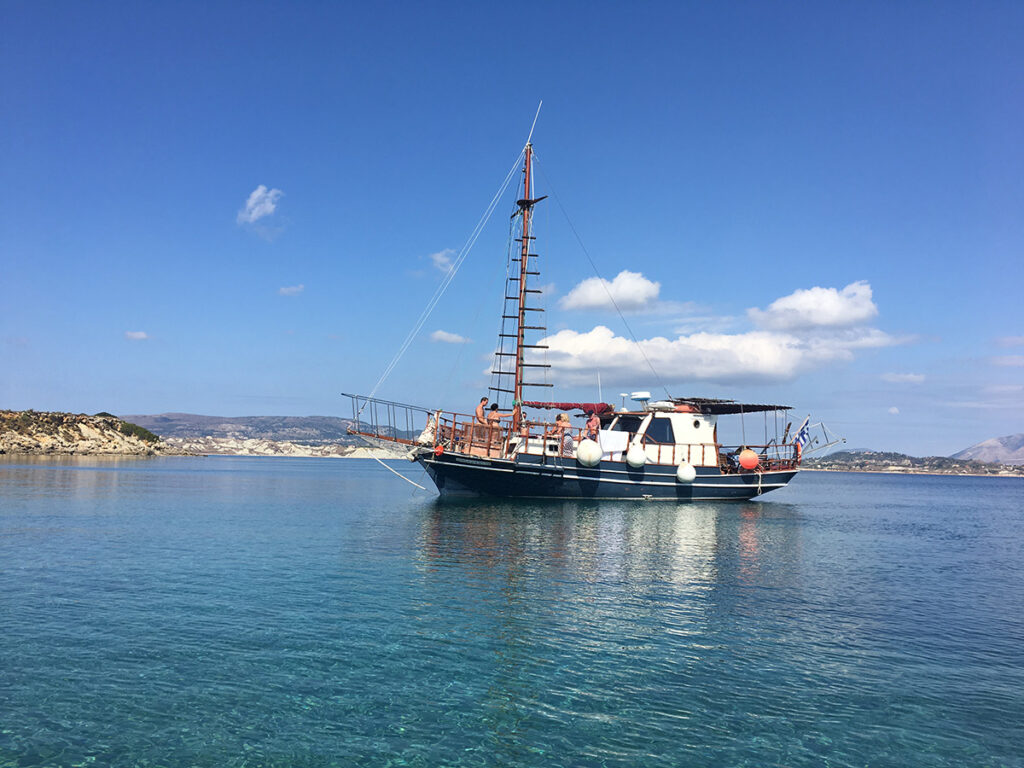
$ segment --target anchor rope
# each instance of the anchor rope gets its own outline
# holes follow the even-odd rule
[[[370,456],[373,458],[385,468],[407,482],[422,490],[427,490],[425,487],[411,480],[383,462],[381,459],[375,456]]]

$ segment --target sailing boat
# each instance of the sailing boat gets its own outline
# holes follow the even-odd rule
[[[349,431],[373,443],[407,446],[409,459],[422,465],[442,496],[485,496],[556,499],[661,499],[677,501],[747,500],[786,485],[799,470],[801,450],[808,440],[807,420],[790,436],[788,423],[783,435],[760,445],[723,446],[718,439],[718,417],[772,412],[785,416],[790,406],[742,403],[721,399],[673,397],[654,400],[649,392],[632,392],[634,406],[615,409],[612,404],[527,400],[526,391],[554,386],[536,374],[551,366],[535,359],[545,345],[529,343],[528,332],[543,333],[542,309],[529,303],[541,290],[531,287],[540,275],[531,227],[532,211],[546,196],[534,197],[533,146],[528,140],[523,155],[521,192],[513,215],[518,236],[509,262],[503,314],[491,388],[497,399],[512,399],[509,422],[487,421],[480,412],[470,415],[382,400],[371,396],[351,395],[354,423]],[[563,411],[552,423],[526,419],[525,408]],[[591,416],[590,428],[571,425],[569,410]]]

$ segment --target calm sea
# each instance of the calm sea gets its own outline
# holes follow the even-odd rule
[[[1024,480],[805,473],[761,502],[739,504],[437,502],[368,460],[199,458],[0,460],[0,766],[1024,766]],[[393,465],[424,480],[414,464]]]

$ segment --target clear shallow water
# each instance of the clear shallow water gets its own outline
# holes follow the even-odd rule
[[[0,766],[1024,766],[1024,483],[1020,480],[803,473],[787,489],[746,504],[587,503],[437,503],[370,461],[210,458],[24,460],[0,459]]]

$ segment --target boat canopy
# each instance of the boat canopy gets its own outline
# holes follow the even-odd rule
[[[579,409],[586,413],[593,411],[597,414],[609,413],[614,411],[614,406],[606,403],[566,402],[555,402],[525,401],[521,404],[526,407],[567,411]]]
[[[672,402],[678,405],[687,405],[697,412],[708,415],[719,415],[740,414],[770,411],[786,411],[791,410],[792,406],[768,404],[757,404],[741,403],[731,400],[700,398],[673,398]]]

